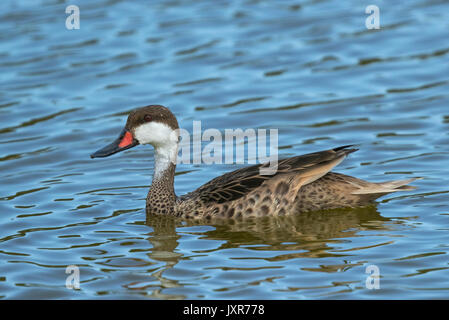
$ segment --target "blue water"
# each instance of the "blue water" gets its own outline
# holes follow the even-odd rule
[[[0,24],[0,298],[9,299],[108,299],[112,298],[213,299],[448,299],[449,206],[447,201],[449,168],[449,4],[444,1],[412,0],[398,4],[387,1],[238,1],[6,1],[1,2]],[[131,109],[148,104],[165,104],[175,113],[181,126],[191,131],[193,121],[201,121],[203,129],[274,128],[279,130],[279,154],[284,157],[355,143],[360,147],[335,170],[372,181],[420,177],[424,178],[413,183],[418,189],[381,198],[375,207],[304,214],[296,217],[193,225],[163,217],[146,219],[145,200],[154,162],[151,147],[137,147],[109,158],[91,160],[88,155],[117,137]],[[183,194],[232,169],[234,165],[184,165],[178,165],[175,186],[177,194]],[[380,30],[367,30],[365,7],[372,3],[380,8]],[[80,8],[80,29],[66,30],[66,6],[73,4]],[[71,264],[80,270],[80,290],[66,288],[66,269]],[[366,287],[369,265],[377,266],[380,273],[379,290]]]

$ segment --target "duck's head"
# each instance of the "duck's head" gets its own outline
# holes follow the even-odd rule
[[[160,105],[150,105],[133,110],[129,115],[125,126],[118,138],[110,144],[92,154],[90,158],[106,157],[118,152],[129,149],[139,144],[151,144],[155,149],[168,150],[176,149],[178,140],[178,136],[177,132],[179,128],[176,118],[168,108]]]

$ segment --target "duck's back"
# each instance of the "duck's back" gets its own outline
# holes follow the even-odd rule
[[[288,215],[297,214],[303,212],[350,207],[361,207],[369,205],[377,198],[391,192],[415,189],[405,185],[416,179],[399,180],[377,183],[373,183],[349,176],[329,171],[342,161],[348,154],[357,150],[345,146],[334,149],[304,155],[285,159],[279,162],[277,172],[273,175],[260,175],[260,168],[267,165],[256,165],[233,171],[212,180],[196,190],[178,199],[175,210],[177,215],[187,218],[232,218]]]

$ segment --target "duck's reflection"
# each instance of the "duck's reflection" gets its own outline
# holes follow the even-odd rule
[[[214,230],[204,232],[202,239],[221,240],[226,241],[225,247],[229,248],[238,246],[263,244],[266,251],[270,247],[274,250],[293,250],[292,246],[308,251],[315,248],[318,244],[322,244],[323,248],[327,247],[326,243],[331,243],[340,238],[352,237],[362,230],[387,230],[388,226],[384,223],[391,220],[381,216],[375,206],[362,208],[312,212],[291,216],[256,218],[245,220],[236,220],[222,219],[212,220],[179,221],[172,217],[154,216],[147,216],[146,224],[154,229],[149,240],[153,246],[152,258],[163,261],[174,261],[178,255],[174,252],[180,236],[175,228],[180,227],[202,225],[214,226]]]
[[[152,227],[153,231],[149,233],[149,237],[148,239],[152,246],[152,249],[148,255],[151,260],[163,262],[165,265],[148,275],[157,280],[158,284],[156,286],[151,280],[151,284],[146,286],[140,286],[134,283],[133,286],[142,289],[147,289],[147,293],[146,296],[159,299],[185,299],[185,295],[175,294],[167,294],[162,291],[169,288],[183,287],[178,281],[165,276],[163,273],[170,269],[179,262],[182,257],[182,254],[176,251],[178,244],[178,240],[181,236],[176,232],[176,227],[181,225],[179,221],[172,217],[160,216],[147,216],[146,223],[148,226]]]
[[[146,224],[153,229],[148,239],[151,243],[153,248],[149,255],[151,259],[164,262],[166,266],[151,275],[159,279],[162,288],[181,286],[178,282],[164,277],[163,273],[174,266],[183,258],[181,253],[176,250],[184,227],[205,225],[214,227],[213,229],[207,228],[201,235],[201,239],[220,240],[224,243],[219,247],[210,251],[216,251],[226,248],[233,248],[251,245],[251,250],[276,251],[286,251],[266,260],[277,261],[303,257],[311,258],[322,257],[335,257],[347,255],[346,251],[335,250],[335,246],[349,238],[356,236],[363,230],[389,230],[392,226],[391,219],[382,217],[375,206],[361,208],[305,213],[292,216],[257,218],[246,220],[180,221],[172,217],[156,216],[147,216]],[[324,266],[327,272],[338,272],[339,266]],[[180,296],[174,297],[163,296],[166,298],[181,298]]]
[[[146,223],[149,226],[154,230],[150,234],[149,240],[153,247],[150,257],[155,260],[167,262],[169,264],[174,264],[179,261],[180,254],[175,252],[175,250],[178,245],[178,240],[181,236],[176,232],[176,227],[182,225],[175,218],[163,216],[147,216]]]

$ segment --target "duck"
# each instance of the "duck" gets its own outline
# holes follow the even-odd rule
[[[129,113],[125,126],[116,140],[90,155],[93,158],[107,157],[140,145],[152,145],[154,149],[154,168],[152,183],[146,198],[146,214],[151,215],[163,215],[189,219],[204,219],[209,220],[215,218],[234,219],[250,217],[296,215],[306,212],[346,208],[366,207],[374,204],[377,198],[393,192],[413,190],[415,187],[407,185],[418,178],[378,182],[370,182],[330,170],[342,162],[348,155],[358,150],[354,145],[347,145],[321,151],[286,158],[278,160],[277,170],[270,174],[261,174],[261,169],[268,167],[267,163],[251,165],[226,173],[213,179],[193,191],[181,196],[175,194],[174,181],[179,142],[179,126],[176,117],[168,108],[161,105],[149,105],[135,109]]]

